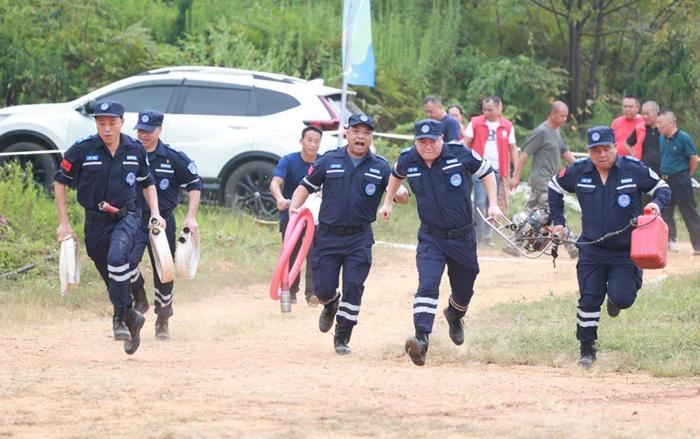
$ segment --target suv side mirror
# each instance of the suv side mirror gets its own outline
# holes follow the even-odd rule
[[[95,110],[95,105],[94,107],[95,102],[94,100],[90,100],[85,103],[77,108],[76,111],[77,111],[86,116],[88,116],[94,114]]]

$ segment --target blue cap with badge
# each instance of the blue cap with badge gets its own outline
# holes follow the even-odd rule
[[[115,101],[104,101],[100,102],[96,102],[94,105],[94,112],[93,116],[96,117],[101,116],[118,117],[122,118],[124,114],[125,110],[124,106],[120,103]]]
[[[587,144],[587,149],[598,146],[606,146],[611,145],[615,143],[615,138],[613,129],[606,126],[595,126],[597,127],[590,128],[587,132],[588,143]]]
[[[164,115],[162,112],[155,110],[142,110],[138,116],[138,121],[134,129],[146,131],[154,131],[157,127],[161,127],[163,122]]]
[[[415,125],[415,138],[418,139],[423,138],[438,139],[442,137],[442,124],[440,121],[432,119],[423,119],[425,120],[418,121]]]
[[[362,124],[366,125],[374,130],[376,126],[375,120],[370,116],[362,114],[354,114],[349,117],[348,122],[348,127],[351,127]]]

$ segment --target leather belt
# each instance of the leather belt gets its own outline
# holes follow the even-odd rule
[[[468,225],[464,227],[457,229],[442,229],[430,226],[425,224],[421,224],[420,230],[428,234],[439,238],[446,239],[458,239],[465,238],[470,230],[473,228],[473,224]]]
[[[320,223],[319,226],[322,230],[335,233],[339,235],[346,236],[354,235],[363,232],[369,228],[368,224],[357,225],[351,226],[332,226],[324,223]]]

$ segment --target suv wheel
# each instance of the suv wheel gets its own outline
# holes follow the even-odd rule
[[[276,202],[269,190],[269,186],[275,166],[271,163],[266,161],[250,161],[236,168],[230,175],[226,181],[223,190],[223,202],[224,206],[250,213],[260,219],[273,220],[277,212]]]
[[[33,176],[33,180],[47,189],[52,188],[54,174],[57,168],[52,154],[39,154],[35,155],[29,155],[13,157],[12,156],[0,158],[0,164],[6,161],[15,159],[23,166],[31,162],[32,164]],[[1,151],[5,153],[16,152],[23,152],[44,151],[47,149],[40,145],[32,142],[23,141],[15,143]]]

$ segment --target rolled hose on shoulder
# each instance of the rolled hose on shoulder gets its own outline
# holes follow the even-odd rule
[[[311,246],[315,228],[313,215],[309,209],[303,207],[296,213],[290,214],[290,218],[285,232],[282,253],[273,274],[270,286],[270,297],[274,300],[278,300],[280,286],[284,292],[289,290],[289,286],[295,281],[301,270],[302,265]],[[299,239],[305,228],[307,229],[303,239],[302,244],[293,266],[289,270],[289,260],[294,249]]]
[[[173,281],[174,273],[174,263],[165,231],[158,223],[157,219],[151,218],[149,226],[149,238],[153,252],[154,264],[161,283],[168,283]]]
[[[68,289],[78,287],[80,282],[80,255],[79,244],[71,235],[62,240],[60,247],[59,264],[60,293],[63,297],[68,293]]]
[[[175,268],[178,275],[181,279],[188,280],[194,279],[198,266],[200,250],[199,234],[191,231],[189,227],[184,227],[177,241],[175,256]]]

